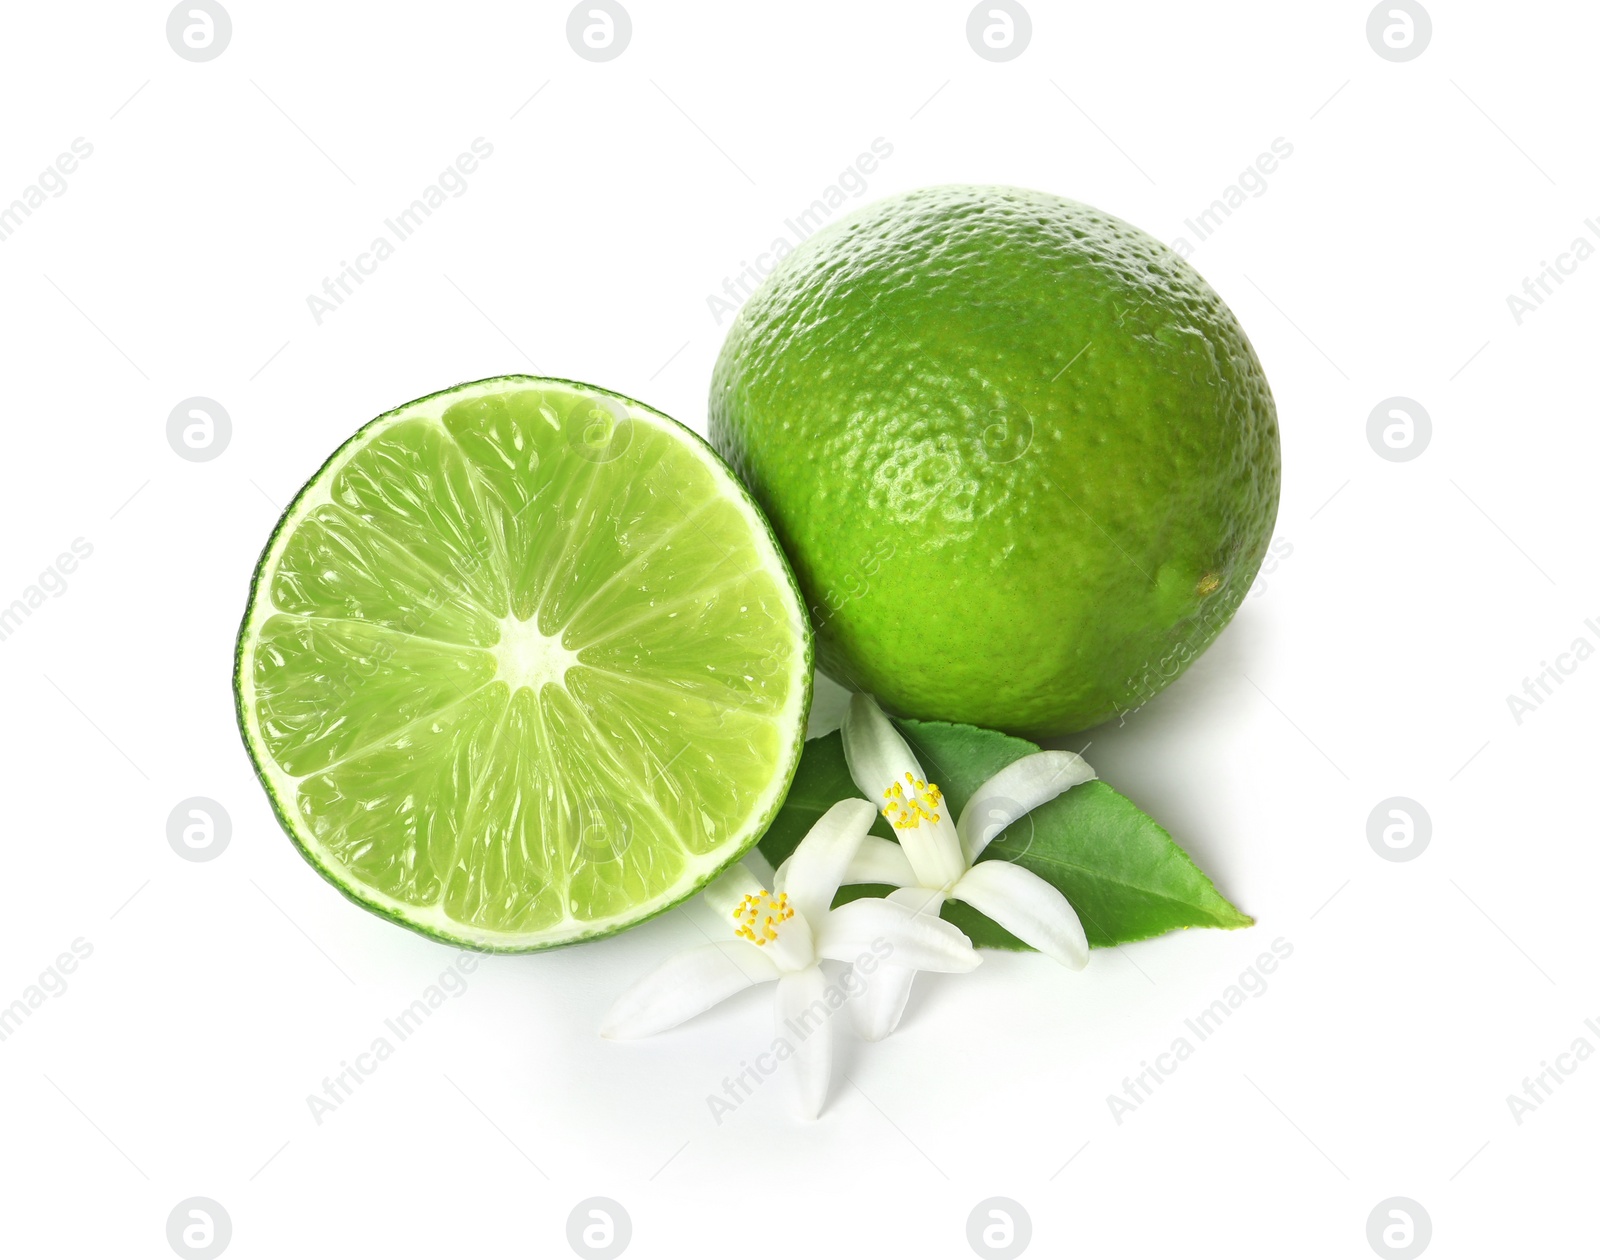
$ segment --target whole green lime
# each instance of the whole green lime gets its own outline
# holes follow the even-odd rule
[[[1279,497],[1280,461],[1275,406],[1259,360],[1233,313],[1191,266],[1155,238],[1091,206],[1007,186],[929,188],[877,202],[815,234],[784,258],[736,317],[717,363],[710,399],[710,440],[749,484],[793,563],[816,630],[818,663],[824,672],[906,716],[966,722],[1039,736],[1077,731],[1138,707],[1173,680],[1222,630],[1250,588],[1269,541]]]

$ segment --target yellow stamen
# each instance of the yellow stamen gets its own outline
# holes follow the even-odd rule
[[[763,946],[778,939],[777,925],[793,917],[795,912],[785,893],[772,894],[765,888],[756,893],[746,895],[731,913],[736,923],[735,935],[759,946]]]
[[[882,813],[896,829],[916,829],[924,819],[931,824],[939,823],[941,815],[936,812],[942,802],[942,794],[937,785],[915,778],[909,770],[904,776],[911,789],[909,797],[903,792],[900,782],[896,781],[884,794],[887,803],[882,808]]]

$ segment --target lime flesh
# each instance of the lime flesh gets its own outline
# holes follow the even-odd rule
[[[798,761],[810,696],[811,643],[791,573],[759,511],[709,446],[668,417],[621,396],[573,382],[510,376],[456,387],[382,415],[351,438],[298,494],[264,550],[239,638],[235,683],[244,740],[283,825],[308,859],[351,899],[416,931],[485,950],[533,950],[612,933],[683,899],[750,847],[778,809]]]

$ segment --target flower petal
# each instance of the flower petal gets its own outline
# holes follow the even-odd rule
[[[719,918],[731,919],[734,910],[744,897],[760,892],[764,887],[755,874],[739,861],[726,869],[705,888],[703,895],[706,903]]]
[[[904,906],[918,914],[937,918],[947,895],[940,891],[928,889],[918,886],[908,886],[891,891],[885,899],[895,904]]]
[[[1089,948],[1080,920],[1063,893],[1027,868],[1006,861],[993,860],[976,863],[952,889],[949,895],[970,905],[1031,946],[1069,968],[1080,971],[1088,962]]]
[[[776,888],[774,866],[757,847],[749,850],[741,857],[740,862],[766,889]]]
[[[917,779],[925,779],[922,768],[910,748],[871,696],[856,692],[851,698],[841,730],[844,754],[852,779],[877,807],[881,807],[886,789],[909,772]]]
[[[873,699],[861,693],[852,696],[842,729],[843,748],[853,780],[877,808],[884,806],[889,789],[897,783],[909,792],[913,783],[927,780],[911,749]],[[937,822],[922,817],[906,827],[895,826],[895,832],[921,884],[931,888],[945,887],[960,876],[966,865],[961,856],[960,843],[947,808],[934,811]]]
[[[821,922],[861,843],[876,817],[876,808],[866,800],[848,799],[837,803],[819,818],[784,864],[782,891],[786,892],[798,913],[814,924]]]
[[[895,842],[868,835],[862,841],[841,882],[845,884],[871,883],[892,885],[901,888],[917,884],[916,875],[903,849]]]
[[[694,947],[673,957],[625,991],[613,1005],[601,1024],[600,1036],[613,1039],[630,1039],[648,1036],[669,1029],[751,985],[779,978],[778,969],[761,949],[738,939]]]
[[[920,911],[889,899],[861,898],[831,911],[821,923],[817,941],[817,955],[842,961],[853,961],[862,953],[875,953],[881,958],[917,970],[948,972],[971,972],[982,961],[963,933],[931,912]],[[904,889],[900,893],[929,895],[926,890]]]
[[[916,970],[884,962],[870,978],[863,977],[863,991],[851,1000],[852,1019],[858,1035],[869,1041],[881,1040],[896,1028],[903,1014],[916,974]]]
[[[974,862],[993,838],[1019,818],[1071,788],[1096,777],[1091,767],[1076,753],[1060,751],[1043,751],[1025,756],[1006,766],[978,787],[962,812],[957,827],[963,853],[969,865]]]
[[[886,961],[882,963],[869,975],[857,964],[854,971],[863,984],[863,990],[851,1002],[853,1021],[859,1035],[870,1041],[880,1040],[896,1028],[903,1014],[916,973],[915,969]],[[920,888],[901,888],[890,894],[886,899],[920,913],[937,915],[944,899],[941,893]]]
[[[786,974],[779,979],[775,1004],[778,1035],[794,1048],[793,1061],[802,1115],[807,1119],[816,1119],[826,1099],[831,1070],[832,1048],[831,1011],[824,998],[826,981],[820,967],[812,966],[801,971]]]

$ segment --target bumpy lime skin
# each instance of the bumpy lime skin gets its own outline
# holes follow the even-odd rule
[[[1252,585],[1271,536],[1280,490],[1280,455],[1275,405],[1259,359],[1231,310],[1190,265],[1153,237],[1086,204],[1006,186],[929,188],[879,202],[817,233],[781,262],[737,316],[716,365],[710,400],[710,440],[753,490],[792,560],[816,628],[819,667],[905,716],[972,723],[1036,737],[1071,733],[1136,709],[1176,678],[1225,626]]]

